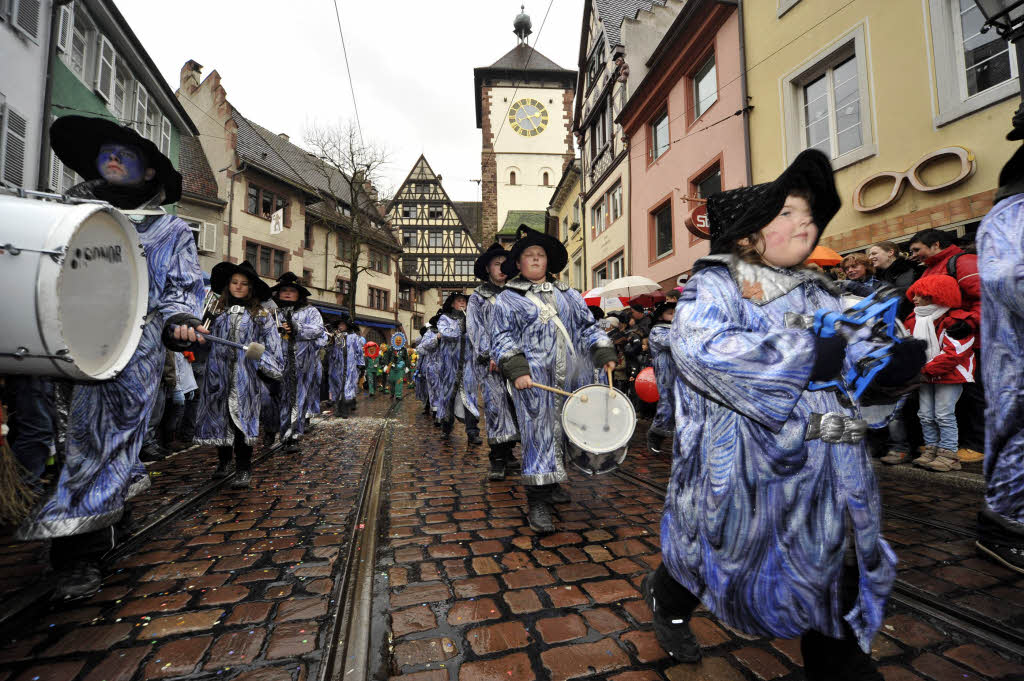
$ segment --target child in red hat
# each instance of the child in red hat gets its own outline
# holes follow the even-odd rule
[[[962,308],[961,292],[957,280],[947,275],[929,275],[921,278],[909,288],[906,295],[916,306],[907,319],[906,326],[913,336],[927,343],[926,357],[928,361],[922,369],[923,382],[919,390],[919,419],[921,423],[925,446],[923,454],[912,462],[916,465],[933,471],[944,472],[961,469],[961,465],[957,455],[958,445],[958,431],[955,409],[965,384],[974,382],[975,329],[971,314]]]

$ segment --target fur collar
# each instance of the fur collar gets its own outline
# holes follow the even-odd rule
[[[495,286],[492,282],[488,281],[483,283],[475,289],[475,293],[486,299],[492,298],[500,293],[504,288]]]
[[[787,294],[802,284],[809,283],[817,284],[834,295],[840,295],[835,283],[823,275],[811,270],[778,268],[744,261],[731,254],[715,254],[699,259],[694,265],[694,271],[708,267],[727,267],[732,278],[741,292],[742,297],[758,305],[764,305]]]
[[[535,284],[519,275],[517,275],[506,282],[506,287],[515,291],[525,296]],[[547,283],[551,284],[556,289],[563,292],[569,289],[569,285],[559,280],[554,279],[549,276]]]

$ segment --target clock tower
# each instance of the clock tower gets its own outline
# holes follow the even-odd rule
[[[514,30],[519,42],[513,49],[489,66],[474,69],[477,127],[482,130],[482,230],[484,244],[492,242],[510,211],[546,212],[552,194],[565,168],[575,157],[572,133],[572,116],[577,72],[562,68],[530,46],[527,40],[532,31],[529,15],[522,13],[515,18]]]

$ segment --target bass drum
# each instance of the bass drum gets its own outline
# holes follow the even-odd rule
[[[0,311],[0,374],[27,374],[59,377],[80,381],[101,381],[115,378],[131,359],[141,338],[148,305],[148,268],[135,227],[123,214],[105,203],[81,203],[0,196],[0,285],[6,293]]]

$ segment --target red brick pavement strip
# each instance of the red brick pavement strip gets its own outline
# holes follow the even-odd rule
[[[556,534],[537,538],[525,522],[525,498],[515,475],[503,482],[486,482],[486,446],[467,450],[459,428],[447,443],[429,423],[417,415],[419,405],[408,403],[395,430],[389,493],[387,537],[378,573],[388,581],[395,652],[391,660],[392,681],[548,679],[598,678],[617,681],[730,681],[802,678],[799,641],[741,636],[699,610],[691,625],[706,655],[699,665],[678,664],[666,655],[652,633],[650,612],[637,589],[643,575],[660,563],[658,534],[663,498],[618,476],[588,478],[573,474],[569,488],[573,501],[557,507]],[[1017,673],[1017,663],[966,641],[959,641],[908,613],[890,615],[872,647],[874,657],[884,663],[887,679],[944,679],[1000,678]],[[655,460],[635,447],[627,464],[669,471],[666,460]],[[980,583],[994,576],[970,564]]]
[[[353,510],[363,476],[362,462],[389,403],[382,401],[361,404],[354,418],[322,422],[306,439],[301,454],[278,453],[254,469],[254,487],[248,491],[221,490],[200,509],[162,528],[134,554],[123,558],[105,579],[103,591],[88,602],[53,607],[36,621],[20,622],[15,639],[0,640],[0,681],[125,681],[177,677],[223,675],[244,681],[308,681],[322,660],[334,581],[339,575],[338,559],[346,549]],[[175,472],[174,480],[208,480],[216,461],[209,456],[171,459],[186,470]],[[161,499],[175,491],[163,489]]]

